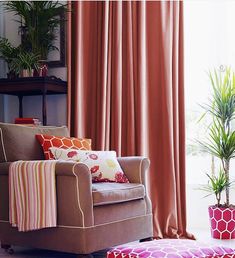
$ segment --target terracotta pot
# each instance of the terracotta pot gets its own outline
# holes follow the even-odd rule
[[[20,77],[32,77],[34,72],[34,69],[28,70],[29,69],[25,69],[21,71]]]
[[[213,206],[209,206],[208,210],[209,212],[210,221],[211,227],[211,235],[213,238],[220,239],[234,239],[235,237],[235,209],[231,208],[226,208]]]

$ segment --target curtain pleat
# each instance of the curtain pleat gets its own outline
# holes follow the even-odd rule
[[[131,1],[110,1],[106,2],[92,1],[72,2],[72,11],[68,20],[68,40],[69,44],[68,73],[69,94],[68,101],[68,122],[73,136],[92,138],[92,149],[105,150],[116,150],[119,156],[136,155],[144,155],[150,157],[151,165],[149,173],[149,191],[153,206],[154,234],[156,238],[170,237],[175,238],[183,237],[194,238],[186,230],[185,169],[185,136],[184,103],[183,30],[183,3],[179,1],[159,1],[153,2]]]

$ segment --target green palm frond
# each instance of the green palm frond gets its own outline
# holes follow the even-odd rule
[[[14,58],[17,56],[19,49],[20,48],[15,47],[10,43],[8,39],[4,38],[0,38],[0,57],[1,57],[9,64],[12,60]]]
[[[66,5],[58,2],[60,1],[5,1],[4,6],[5,10],[13,12],[20,19],[16,20],[23,26],[20,27],[21,31],[24,35],[24,44],[25,50],[30,51],[35,53],[39,52],[41,56],[41,59],[46,59],[49,51],[56,49],[59,49],[54,46],[54,40],[56,39],[56,35],[55,31],[63,20],[61,18],[60,13],[66,10]]]

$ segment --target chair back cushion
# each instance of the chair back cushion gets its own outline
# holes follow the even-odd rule
[[[43,134],[59,136],[69,136],[69,132],[66,126],[57,127],[47,126],[33,127],[4,123],[0,123],[0,162],[11,162],[19,160],[43,160],[44,156],[42,148],[38,142],[35,137],[36,134]]]

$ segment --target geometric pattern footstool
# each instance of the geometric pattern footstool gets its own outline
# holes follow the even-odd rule
[[[156,240],[139,243],[134,243],[117,247],[107,252],[107,258],[194,258],[198,257],[203,258],[235,258],[235,249],[227,247],[217,246],[198,242],[194,240],[170,239],[162,239],[160,240]]]

